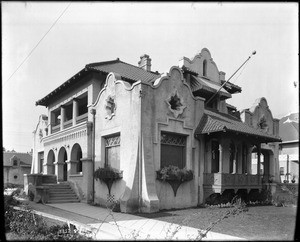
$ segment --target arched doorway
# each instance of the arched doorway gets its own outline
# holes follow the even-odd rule
[[[53,150],[51,150],[48,152],[47,161],[47,174],[55,174],[54,164],[55,160],[55,155]]]
[[[75,173],[81,173],[82,171],[82,160],[81,162],[82,154],[82,150],[79,144],[77,142],[73,147],[71,153],[71,159],[72,161],[76,161],[76,169],[74,166],[74,170],[77,172]],[[73,170],[72,167],[71,170]]]
[[[65,181],[69,180],[68,179],[68,175],[67,162],[66,164],[67,158],[67,153],[64,147],[63,147],[59,150],[58,159],[59,168],[58,170],[58,174],[57,174],[59,179]],[[61,166],[63,167],[60,167]]]

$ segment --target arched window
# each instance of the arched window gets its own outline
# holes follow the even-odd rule
[[[203,76],[207,76],[207,60],[204,60],[203,63]]]

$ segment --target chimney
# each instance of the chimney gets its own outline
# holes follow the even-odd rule
[[[147,71],[151,71],[151,60],[149,56],[150,55],[145,54],[144,55],[140,57],[140,61],[138,63],[139,67]]]

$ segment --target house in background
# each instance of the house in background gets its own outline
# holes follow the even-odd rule
[[[293,179],[295,183],[299,183],[299,113],[292,113],[280,119],[279,126],[280,124],[280,137],[282,138],[282,142],[280,145],[280,149],[279,160],[280,170],[281,182],[287,182],[291,183]]]
[[[205,48],[192,59],[183,57],[176,66],[172,66],[168,73],[151,72],[151,58],[147,55],[141,56],[138,66],[129,64],[118,59],[110,61],[88,64],[80,71],[46,96],[35,103],[48,108],[48,115],[40,116],[34,135],[34,155],[33,174],[41,173],[55,176],[57,181],[70,184],[82,202],[93,203],[105,206],[108,200],[119,200],[121,212],[144,212],[149,213],[164,209],[192,207],[203,203],[213,196],[219,196],[260,192],[266,179],[272,176],[276,181],[280,181],[278,157],[279,141],[279,120],[274,119],[265,98],[258,99],[254,106],[239,113],[235,107],[226,102],[234,94],[241,93],[241,87],[226,81],[224,72],[218,70],[209,50]],[[169,184],[157,179],[157,171],[170,165],[193,170],[193,179],[180,185],[175,192]],[[103,183],[94,179],[94,171],[101,167],[109,166],[124,172],[121,179],[113,183],[110,189]],[[252,153],[257,153],[257,167],[252,169]],[[265,158],[261,159],[261,153]]]
[[[13,184],[14,185],[24,185],[24,174],[30,174],[31,171],[32,157],[31,153],[21,153],[12,151],[12,152],[8,151],[4,151],[3,154],[3,176],[4,182],[3,180],[4,186],[5,186]]]

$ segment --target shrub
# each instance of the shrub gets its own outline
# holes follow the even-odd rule
[[[169,166],[163,168],[157,171],[157,179],[165,181],[168,180],[172,180],[185,181],[189,181],[193,179],[193,173],[191,170],[187,170],[186,168],[181,169],[176,166],[169,165]]]
[[[103,181],[107,179],[117,180],[123,178],[123,171],[121,171],[117,169],[113,168],[109,166],[102,168],[99,167],[94,173],[94,177],[97,181],[98,179]]]
[[[19,236],[27,240],[87,240],[90,238],[81,235],[76,229],[72,234],[67,224],[61,225],[48,226],[46,222],[43,217],[32,213],[31,208],[25,207],[21,210],[17,210],[12,207],[20,204],[12,195],[4,197],[5,217],[5,228],[7,232],[9,231],[14,233]]]

